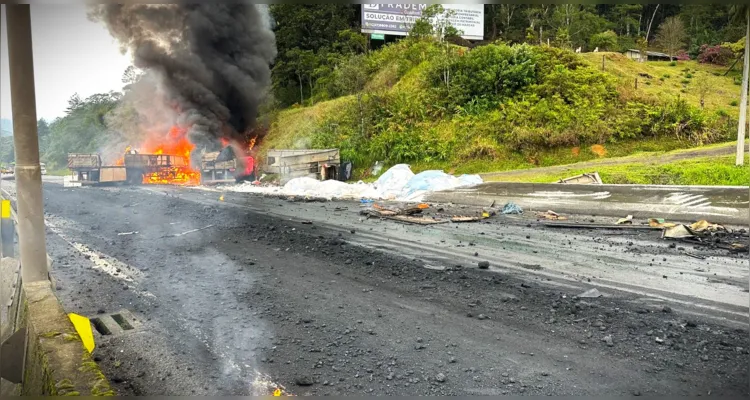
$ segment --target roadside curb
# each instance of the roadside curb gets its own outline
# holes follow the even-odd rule
[[[115,395],[107,379],[84,346],[80,337],[54,291],[56,284],[50,274],[50,280],[20,284],[9,312],[9,331],[22,335],[21,330],[25,329],[25,345],[23,350],[14,349],[17,356],[15,362],[20,364],[23,359],[22,383],[13,387],[12,394],[21,395],[111,396]],[[3,380],[3,395],[11,394],[4,387],[11,382]],[[16,212],[11,208],[12,219],[17,222]],[[47,255],[48,269],[51,269],[52,259]],[[1,197],[10,199],[6,192]]]

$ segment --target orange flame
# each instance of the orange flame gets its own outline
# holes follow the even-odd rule
[[[155,171],[146,172],[143,177],[143,184],[165,184],[188,185],[198,185],[201,181],[200,170],[190,167],[190,154],[196,146],[187,139],[187,129],[174,125],[165,136],[153,135],[149,135],[145,141],[139,148],[138,153],[142,154],[161,155],[167,155],[172,156],[170,165],[160,167]],[[115,165],[124,165],[124,157],[117,161]],[[126,153],[132,151],[129,145],[126,149]]]

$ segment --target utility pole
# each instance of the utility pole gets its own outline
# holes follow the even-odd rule
[[[47,259],[42,190],[37,127],[30,13],[30,4],[7,4],[6,11],[11,99],[14,134],[13,136],[16,162],[15,177],[17,193],[16,198],[18,219],[17,223],[19,242],[22,279],[24,283],[48,280],[49,276],[47,265]]]

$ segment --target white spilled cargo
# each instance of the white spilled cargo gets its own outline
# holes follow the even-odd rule
[[[358,182],[351,184],[332,180],[322,181],[306,177],[295,178],[287,182],[284,186],[272,187],[260,187],[248,183],[227,187],[229,191],[263,194],[270,195],[300,196],[331,199],[347,199],[358,200],[362,199],[408,201],[420,202],[425,194],[438,191],[470,186],[483,183],[482,179],[477,175],[464,175],[456,177],[437,170],[425,171],[415,175],[407,164],[399,164],[392,167],[384,173],[373,183]]]

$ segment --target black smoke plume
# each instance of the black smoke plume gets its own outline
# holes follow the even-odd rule
[[[105,23],[110,32],[119,42],[123,51],[130,50],[136,67],[154,74],[171,107],[176,110],[178,124],[189,127],[189,139],[197,144],[207,144],[221,138],[242,140],[244,133],[253,128],[259,104],[263,101],[271,82],[270,65],[276,55],[275,37],[261,11],[252,4],[242,2],[220,3],[207,2],[203,3],[157,4],[90,4],[89,19]]]

